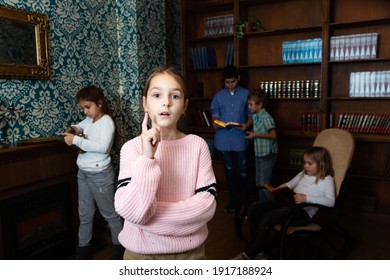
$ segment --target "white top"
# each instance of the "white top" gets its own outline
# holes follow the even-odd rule
[[[293,179],[282,185],[285,185],[291,189],[296,193],[305,194],[307,197],[307,203],[314,203],[322,205],[329,207],[333,207],[335,203],[336,192],[335,187],[334,178],[331,176],[327,176],[323,179],[321,179],[315,184],[316,176],[304,174],[302,178],[302,171],[296,175]],[[312,218],[318,209],[318,207],[310,206],[304,208],[308,214]]]
[[[77,146],[86,153],[80,153],[77,159],[77,164],[80,169],[85,171],[98,172],[104,170],[111,162],[110,151],[113,144],[115,128],[115,125],[112,119],[109,115],[105,115],[95,122],[93,122],[93,119],[88,117],[76,125],[79,134],[81,131],[86,137],[75,136],[72,143]]]

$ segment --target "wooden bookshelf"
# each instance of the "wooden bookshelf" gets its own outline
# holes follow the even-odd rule
[[[336,126],[338,117],[343,113],[356,114],[389,114],[390,96],[350,97],[350,76],[352,72],[379,71],[390,71],[390,2],[386,0],[367,1],[363,0],[247,0],[226,0],[222,1],[210,0],[201,1],[191,0],[182,0],[182,31],[183,63],[182,68],[187,80],[192,98],[189,105],[189,113],[200,108],[209,108],[212,97],[222,86],[222,69],[224,65],[224,58],[227,44],[234,44],[234,64],[239,68],[241,76],[241,85],[250,89],[257,89],[262,81],[276,81],[320,80],[319,98],[271,98],[268,110],[273,116],[277,127],[280,152],[276,170],[278,180],[283,181],[290,178],[292,172],[283,172],[289,169],[289,150],[294,149],[303,149],[311,146],[318,131],[302,131],[302,113],[319,112],[319,130]],[[390,133],[372,133],[352,132],[356,139],[356,149],[352,164],[354,168],[354,176],[352,180],[351,195],[357,197],[362,193],[370,192],[376,194],[376,212],[390,214],[389,162],[390,148]],[[375,58],[363,59],[331,60],[331,37],[368,33],[378,33],[378,39]],[[211,37],[204,37],[204,21],[206,17],[218,16],[233,14],[235,24],[241,19],[256,17],[266,31],[246,33],[241,40],[236,39],[237,34]],[[322,59],[318,62],[284,64],[282,43],[288,41],[309,40],[315,38],[322,38]],[[217,68],[193,70],[189,49],[196,47],[214,47],[217,53]],[[213,129],[191,125],[187,131],[209,138],[213,138]]]

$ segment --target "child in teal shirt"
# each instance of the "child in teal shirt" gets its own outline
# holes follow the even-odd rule
[[[268,101],[268,95],[262,90],[255,91],[252,91],[248,96],[248,104],[250,110],[253,114],[253,131],[247,132],[246,138],[254,141],[256,176],[256,185],[261,188],[266,183],[271,183],[272,171],[277,159],[278,150],[277,135],[275,127],[275,123],[273,117],[266,111],[265,107]],[[273,195],[263,188],[259,193],[259,201],[273,199]]]

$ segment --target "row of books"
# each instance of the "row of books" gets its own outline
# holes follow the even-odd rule
[[[376,114],[354,113],[340,113],[338,120],[337,127],[343,129],[347,130],[351,132],[364,133],[386,134],[390,133],[390,114]]]
[[[202,47],[198,48],[191,48],[190,50],[190,54],[194,70],[195,69],[205,69],[217,67],[217,57],[216,50],[215,48],[207,47]],[[234,49],[233,44],[228,44],[226,48],[224,60],[224,66],[229,65],[234,63]]]
[[[218,16],[208,17],[204,19],[204,36],[207,37],[219,36],[228,35],[232,35],[234,32],[234,23],[233,14],[227,14],[229,15],[224,15]]]
[[[359,34],[336,36],[332,36],[330,39],[330,60],[343,60],[366,59],[371,59],[377,57],[377,51],[378,33],[369,33],[365,34]]]
[[[300,63],[321,62],[322,58],[322,38],[315,38],[313,39],[302,40],[292,41],[286,41],[282,42],[282,64]]]
[[[306,113],[302,113],[302,123],[301,121],[302,126],[302,130],[307,131],[320,131],[320,113],[318,112],[304,112]]]
[[[386,71],[358,72],[350,72],[350,80],[349,97],[390,97],[390,70]]]
[[[202,69],[213,68],[217,66],[217,59],[216,50],[215,48],[205,47],[202,47],[198,48],[191,48],[190,51],[193,67],[195,69]]]
[[[206,110],[197,110],[195,111],[194,112],[194,116],[193,114],[192,118],[195,122],[196,125],[200,127],[213,127],[212,120],[212,116],[210,111]]]
[[[320,92],[321,84],[320,80],[290,80],[288,81],[263,81],[259,83],[259,87],[265,91],[272,98],[317,98],[320,96]]]

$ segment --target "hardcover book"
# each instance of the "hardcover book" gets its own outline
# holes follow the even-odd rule
[[[264,187],[274,195],[276,199],[278,199],[288,204],[292,204],[295,203],[295,199],[294,198],[295,192],[286,186],[279,188],[275,188],[268,184],[264,184]]]
[[[241,127],[242,125],[236,122],[228,122],[226,123],[222,121],[218,120],[214,120],[214,123],[224,128],[230,128],[237,127]]]

